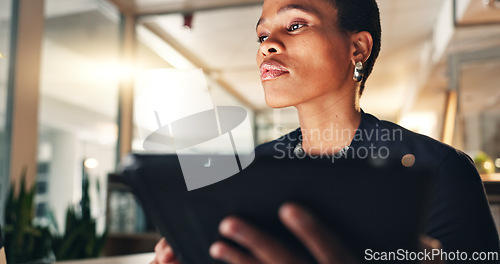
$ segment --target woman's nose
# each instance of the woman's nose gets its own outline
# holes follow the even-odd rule
[[[268,56],[274,54],[281,54],[284,50],[285,49],[283,44],[279,41],[273,38],[269,37],[265,40],[265,41],[261,43],[260,47],[260,51],[263,56]]]

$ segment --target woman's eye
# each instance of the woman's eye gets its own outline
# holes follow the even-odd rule
[[[289,32],[297,30],[305,26],[305,24],[301,23],[295,23],[291,24],[288,28],[288,31],[291,31]]]
[[[259,37],[258,38],[258,42],[261,43],[265,41],[268,37],[269,36],[261,36]]]

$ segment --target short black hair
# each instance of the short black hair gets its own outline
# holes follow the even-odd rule
[[[363,31],[367,31],[371,34],[373,41],[373,47],[369,58],[364,64],[364,76],[361,82],[359,93],[360,97],[363,92],[366,80],[371,73],[376,60],[379,54],[381,46],[381,36],[380,13],[376,0],[328,0],[334,3],[333,4],[337,11],[338,25],[341,31],[354,33]]]

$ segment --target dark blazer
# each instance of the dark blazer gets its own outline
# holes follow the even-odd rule
[[[371,115],[362,112],[362,120],[348,151],[345,153],[347,158],[353,155],[357,157],[366,155],[364,151],[368,151],[368,159],[378,155],[382,163],[392,161],[401,162],[404,156],[410,155],[414,157],[413,167],[427,171],[432,176],[433,184],[425,229],[425,234],[439,240],[442,244],[443,250],[447,252],[456,252],[457,250],[471,254],[475,252],[499,252],[499,237],[488,204],[481,179],[471,159],[464,153],[429,137],[415,133],[388,121],[382,121]],[[273,141],[261,145],[256,148],[256,155],[296,155],[294,151],[302,136],[299,128],[294,131]]]

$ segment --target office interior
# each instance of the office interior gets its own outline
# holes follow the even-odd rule
[[[255,59],[258,45],[254,27],[261,13],[262,0],[0,0],[0,223],[4,224],[6,198],[12,182],[18,184],[24,176],[28,185],[37,183],[37,194],[35,198],[35,220],[40,223],[58,222],[59,233],[64,229],[67,208],[78,204],[82,198],[82,178],[88,178],[91,214],[97,222],[98,234],[107,230],[107,242],[100,257],[150,252],[159,238],[130,192],[112,180],[121,159],[130,152],[141,152],[144,139],[134,105],[139,90],[146,89],[149,82],[141,82],[141,76],[148,76],[150,82],[167,82],[176,75],[170,69],[184,71],[202,69],[213,105],[239,106],[247,110],[255,145],[274,139],[299,127],[295,108],[273,109],[266,106]],[[361,108],[366,112],[451,145],[482,161],[477,164],[483,178],[497,225],[500,229],[500,126],[500,0],[378,0],[382,25],[382,50],[361,100]],[[193,103],[194,99],[179,103],[186,107]]]

